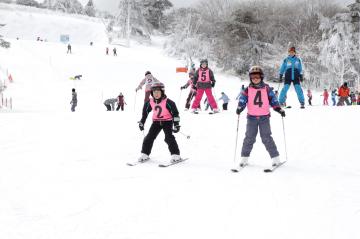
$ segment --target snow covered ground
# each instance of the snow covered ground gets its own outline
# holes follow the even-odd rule
[[[10,36],[12,47],[7,50],[0,48],[0,63],[12,73],[14,80],[5,93],[13,98],[14,110],[0,112],[0,238],[53,239],[103,239],[234,238],[303,239],[356,238],[358,234],[357,226],[360,219],[360,167],[357,137],[359,133],[359,107],[323,107],[319,96],[313,100],[316,106],[300,110],[293,90],[289,91],[289,101],[293,108],[286,111],[285,125],[288,156],[287,164],[271,175],[263,173],[263,169],[270,165],[270,159],[260,139],[255,144],[248,167],[238,174],[230,173],[234,156],[237,120],[235,99],[242,84],[248,82],[215,71],[216,82],[215,95],[219,98],[222,90],[232,98],[228,112],[212,115],[202,112],[197,116],[183,110],[188,91],[178,90],[186,81],[186,74],[175,73],[175,68],[183,65],[181,61],[167,57],[160,50],[161,39],[155,39],[153,48],[132,43],[132,49],[118,47],[118,57],[105,56],[105,43],[89,46],[86,35],[81,34],[80,44],[73,44],[73,54],[67,55],[65,45],[54,42],[37,42],[25,39],[15,40]],[[135,93],[135,89],[147,69],[165,84],[168,97],[178,103],[181,119],[181,132],[192,136],[188,139],[181,134],[176,135],[182,155],[191,159],[170,168],[159,168],[157,163],[169,161],[169,153],[162,134],[156,139],[149,163],[133,167],[126,166],[126,162],[135,160],[139,155],[143,137],[136,124],[141,116],[143,92]],[[286,160],[281,117],[274,111],[271,121],[274,139],[278,146],[282,160]],[[117,96],[122,91],[127,103],[124,112],[105,112],[104,99]],[[77,112],[70,113],[71,90],[74,86],[77,90],[79,102]],[[246,118],[244,113],[240,119],[238,155],[240,151],[245,131]],[[72,81],[68,78],[78,74],[84,75],[81,81]],[[46,28],[47,33],[56,35],[57,28]],[[52,19],[49,14],[48,19],[38,22],[37,26]],[[145,125],[147,130],[151,122],[150,117]]]

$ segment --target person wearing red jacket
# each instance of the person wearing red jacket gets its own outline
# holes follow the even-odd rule
[[[323,96],[323,105],[329,105],[328,102],[329,93],[328,93],[327,89],[324,89]]]
[[[350,94],[350,89],[348,87],[347,82],[344,82],[342,86],[340,87],[338,91],[339,101],[338,100],[337,106],[343,106],[344,104],[345,101],[347,105],[350,105],[350,103],[348,99],[348,98]]]

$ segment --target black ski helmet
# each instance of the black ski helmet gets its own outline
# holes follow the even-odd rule
[[[152,73],[150,71],[146,71],[145,74],[146,77],[148,75]]]
[[[208,60],[206,59],[202,59],[200,62],[200,67],[204,62],[208,67]]]
[[[162,94],[163,97],[165,94],[165,87],[163,83],[159,82],[156,82],[152,84],[151,89],[151,96],[153,96],[153,91],[158,90],[160,90]]]

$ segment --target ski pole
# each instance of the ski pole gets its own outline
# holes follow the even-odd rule
[[[177,104],[179,105],[181,99],[182,91],[181,89],[180,92],[180,93]]]
[[[237,148],[238,138],[239,123],[240,117],[240,113],[238,116],[237,122],[236,137],[235,145],[234,160],[234,164],[236,161]]]
[[[286,139],[285,130],[284,122],[284,118],[282,116],[282,122],[283,130],[284,144],[285,148],[285,152],[286,162],[288,160],[287,151]]]
[[[180,131],[179,133],[181,134],[188,139],[190,139],[190,135],[188,135]]]

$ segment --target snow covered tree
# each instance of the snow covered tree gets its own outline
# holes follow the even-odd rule
[[[108,33],[110,34],[112,39],[117,38],[126,38],[127,32],[128,19],[130,20],[129,22],[131,35],[134,36],[140,40],[150,40],[150,33],[152,29],[150,24],[149,24],[144,17],[143,9],[143,1],[139,0],[121,0],[119,4],[119,9],[116,18],[112,21],[110,23],[107,29],[112,31]],[[128,17],[128,14],[130,14],[129,18]]]
[[[168,0],[144,0],[142,4],[143,9],[143,13],[146,20],[148,22],[152,25],[154,29],[161,29],[159,28],[163,25],[164,15],[164,11],[171,8],[174,5]]]
[[[349,14],[340,14],[321,25],[324,32],[323,40],[320,46],[322,50],[319,55],[320,62],[328,71],[327,77],[324,77],[325,81],[325,85],[336,87],[340,85],[345,81],[352,79],[357,79],[360,72],[357,70],[359,62],[358,38],[354,38],[353,32],[354,31]]]
[[[10,48],[10,43],[6,41],[3,39],[2,38],[1,34],[0,37],[0,47],[6,48]]]
[[[84,9],[84,13],[89,16],[94,17],[95,17],[95,15],[96,11],[92,0],[89,0]]]
[[[2,35],[0,35],[0,47],[6,48],[10,48],[10,43],[4,40]],[[0,22],[0,27],[6,26],[4,25],[6,24],[1,24]]]
[[[40,5],[37,1],[33,0],[16,0],[16,4],[22,5],[35,7],[39,7]]]
[[[83,7],[79,1],[75,0],[45,0],[43,4],[43,5],[48,7],[48,8],[67,13],[82,14],[83,14]]]
[[[165,46],[169,55],[176,55],[180,56],[186,60],[189,66],[192,62],[192,58],[201,55],[205,52],[200,52],[203,48],[198,47],[199,43],[197,38],[195,37],[197,33],[200,26],[200,13],[194,9],[190,8],[182,8],[174,10],[168,14],[167,23],[172,35],[170,39]]]

